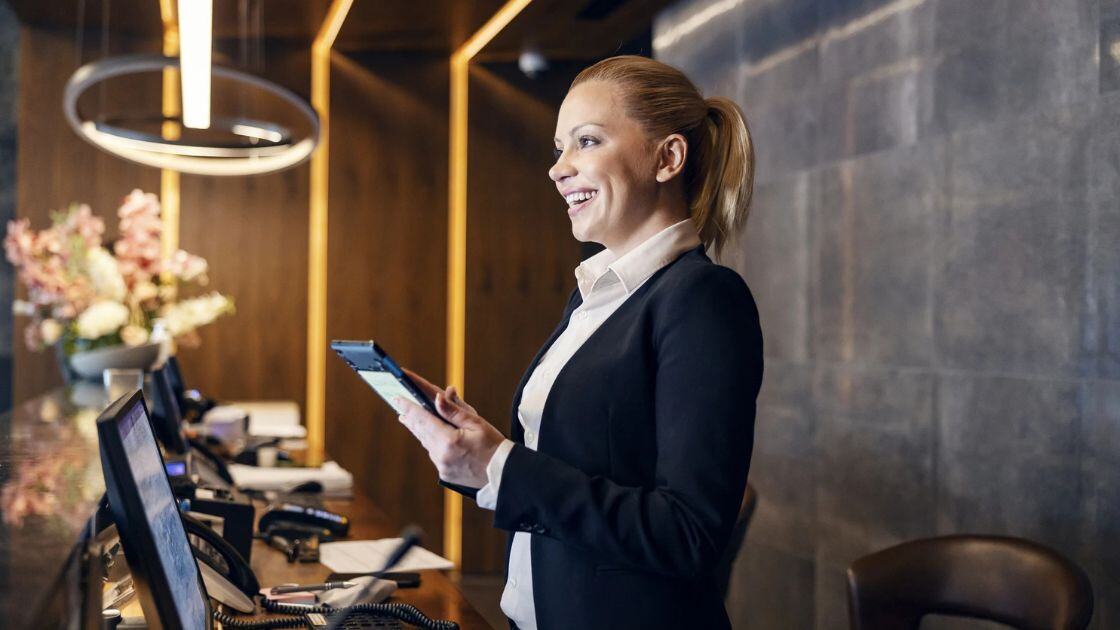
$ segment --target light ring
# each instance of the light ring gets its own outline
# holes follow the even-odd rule
[[[77,104],[82,94],[92,86],[113,77],[179,67],[179,59],[157,55],[130,55],[103,59],[82,66],[68,79],[63,96],[64,113],[68,122],[77,134],[95,146],[130,161],[149,166],[193,174],[217,176],[233,176],[263,174],[293,167],[307,160],[318,143],[320,132],[319,117],[308,103],[293,92],[270,81],[235,69],[221,66],[211,67],[214,75],[264,90],[290,104],[304,116],[310,124],[309,135],[295,143],[238,148],[169,142],[156,143],[133,134],[118,135],[91,121],[82,121],[79,115]],[[195,155],[167,152],[177,147]]]

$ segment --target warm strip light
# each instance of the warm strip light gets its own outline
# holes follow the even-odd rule
[[[312,155],[310,167],[308,303],[307,380],[305,421],[307,432],[309,465],[319,465],[323,461],[325,436],[325,394],[327,339],[327,280],[329,139],[330,51],[354,0],[334,0],[312,44],[311,57],[311,102],[320,119],[320,137],[318,146]]]
[[[211,84],[212,15],[213,9],[212,0],[178,0],[180,47],[180,59],[184,126],[196,129],[205,129],[210,127]]]
[[[483,48],[529,4],[532,0],[510,0],[499,10],[451,56],[450,71],[448,266],[447,379],[462,394],[465,378],[467,205],[468,73],[470,60]],[[462,495],[445,490],[444,501],[444,555],[458,567],[462,566]]]
[[[180,210],[180,172],[169,169],[161,169],[160,193],[162,230],[161,235],[161,255],[164,260],[170,259],[179,248]],[[169,140],[179,140],[181,131],[179,124],[169,119],[179,118],[179,71],[172,68],[165,68],[162,72],[162,114],[165,119],[161,129],[162,138]],[[164,56],[173,57],[179,55],[179,35],[178,22],[172,0],[160,0],[161,21],[163,28],[163,42],[162,51]],[[173,291],[177,291],[173,275],[169,272],[165,272],[163,280]]]

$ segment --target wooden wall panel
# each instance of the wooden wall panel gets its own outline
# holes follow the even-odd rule
[[[305,164],[273,174],[241,177],[181,176],[180,247],[207,259],[210,264],[209,287],[191,290],[191,294],[215,289],[234,298],[237,312],[201,329],[201,346],[179,349],[187,383],[218,399],[283,399],[299,401],[302,410],[306,387],[306,340],[309,166]],[[245,90],[225,80],[213,81],[213,115],[243,114],[291,124],[291,109],[254,90]],[[268,41],[264,76],[306,98],[309,87],[309,49]]]
[[[54,31],[24,26],[21,30],[17,176],[17,217],[28,217],[37,230],[48,226],[50,210],[64,209],[72,201],[89,203],[95,214],[105,219],[108,239],[116,235],[116,212],[122,199],[135,187],[158,193],[160,176],[157,170],[129,163],[91,146],[75,134],[66,122],[62,110],[62,95],[66,81],[77,67],[73,31]],[[23,339],[24,318],[17,318],[14,329],[13,352],[13,403],[17,404],[62,382],[53,351],[33,353],[26,349]],[[150,103],[158,112],[159,98],[159,74],[112,85],[113,89],[104,91],[105,102],[114,106],[143,109]],[[113,40],[112,52],[158,52],[159,41]],[[97,106],[103,95],[95,87],[89,95]]]
[[[565,72],[551,73],[539,81],[528,81],[512,64],[471,66],[470,77],[468,207],[467,339],[465,397],[484,416],[509,435],[512,398],[523,371],[558,322],[568,295],[575,285],[573,270],[580,260],[580,245],[572,235],[565,206],[547,172],[552,163],[552,140],[558,108],[572,76]],[[500,572],[504,569],[505,533],[492,528],[493,513],[464,501],[464,571]]]
[[[376,339],[404,365],[440,384],[445,383],[448,69],[446,56],[374,54],[351,58],[335,52],[332,63],[331,96],[330,196],[328,333],[331,338]],[[396,524],[418,523],[426,533],[425,546],[442,550],[443,522],[443,491],[426,453],[379,398],[335,356],[327,358],[327,448],[357,479]]]

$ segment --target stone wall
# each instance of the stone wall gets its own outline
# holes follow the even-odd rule
[[[731,95],[745,110],[759,152],[756,200],[749,226],[722,260],[745,276],[760,304],[767,360],[751,477],[762,499],[736,570],[729,609],[737,628],[846,628],[845,568],[854,558],[902,540],[959,531],[1025,536],[1057,548],[1088,570],[1097,594],[1096,629],[1120,626],[1120,334],[1120,0],[684,0],[661,13],[654,28],[654,56],[684,70],[706,95]]]

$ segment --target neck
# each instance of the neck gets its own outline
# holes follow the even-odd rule
[[[644,217],[636,227],[627,231],[620,240],[602,243],[605,247],[613,252],[616,257],[621,257],[646,240],[668,227],[690,217],[690,213],[687,205],[682,196],[671,200],[660,198],[655,202],[653,211]]]

